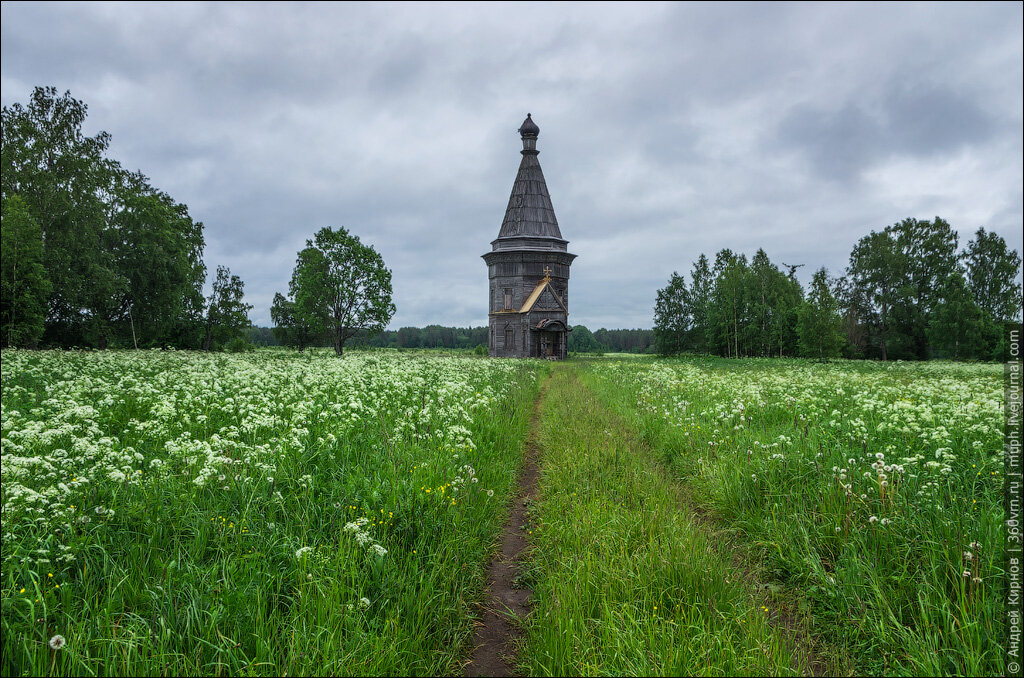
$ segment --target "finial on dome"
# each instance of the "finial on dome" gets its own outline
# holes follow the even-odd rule
[[[529,136],[536,138],[539,134],[539,128],[533,120],[529,112],[526,119],[518,130],[523,138]]]
[[[536,145],[536,141],[539,134],[539,128],[533,121],[531,116],[528,112],[526,119],[519,129],[523,143],[523,151],[520,152],[526,155],[537,155]]]

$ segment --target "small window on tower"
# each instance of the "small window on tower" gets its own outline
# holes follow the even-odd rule
[[[512,288],[504,288],[504,310],[512,310],[512,295],[513,291]]]

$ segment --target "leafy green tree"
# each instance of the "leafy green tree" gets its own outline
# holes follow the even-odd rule
[[[401,327],[396,334],[396,345],[401,348],[418,348],[424,345],[420,335],[422,331],[418,328],[412,327]]]
[[[593,334],[586,326],[580,325],[575,325],[569,334],[567,344],[567,349],[572,352],[577,353],[592,353],[603,352],[608,349],[601,345],[596,339]]]
[[[701,352],[708,352],[710,344],[710,328],[709,323],[711,298],[714,282],[707,257],[702,253],[694,264],[691,274],[691,281],[689,290],[692,325],[691,335],[693,348]]]
[[[902,292],[894,314],[901,341],[913,358],[926,359],[930,356],[929,334],[928,330],[932,312],[940,300],[940,290],[946,280],[959,269],[958,234],[945,220],[937,216],[932,221],[907,219],[890,227],[906,266]]]
[[[964,276],[958,271],[952,274],[939,289],[939,304],[935,307],[929,330],[934,347],[945,357],[955,360],[978,357],[982,352],[985,342],[984,326],[985,322],[984,313],[975,302]]]
[[[137,183],[123,190],[121,208],[111,220],[113,238],[109,246],[114,255],[116,270],[125,283],[123,294],[118,298],[120,313],[114,320],[121,322],[121,336],[127,339],[129,331],[134,345],[161,345],[165,344],[194,345],[191,339],[200,323],[203,311],[202,287],[206,272],[202,257],[204,244],[202,223],[191,220],[186,206],[176,203],[169,196],[146,185],[140,176]]]
[[[906,268],[903,255],[890,231],[886,229],[880,232],[873,231],[858,241],[850,255],[850,262],[847,270],[853,295],[863,300],[864,306],[860,309],[863,314],[862,320],[869,329],[871,340],[879,346],[881,360],[888,360],[890,340],[892,336],[893,308],[901,299]]]
[[[5,198],[19,194],[42,233],[43,261],[52,288],[46,305],[46,340],[65,345],[91,344],[103,348],[112,343],[131,345],[175,344],[181,346],[196,346],[202,338],[204,264],[202,224],[191,221],[186,208],[150,186],[143,174],[126,172],[117,162],[104,156],[111,138],[105,131],[91,138],[81,132],[88,107],[67,92],[59,97],[55,89],[36,87],[27,106],[16,104],[2,109],[2,193]]]
[[[362,244],[357,236],[351,234],[344,228],[332,229],[322,228],[299,254],[290,287],[295,303],[295,314],[314,331],[330,332],[337,355],[342,355],[345,342],[359,331],[382,332],[396,310],[392,300],[391,272],[385,267],[383,259],[373,247]]]
[[[784,355],[792,356],[797,354],[799,349],[799,337],[797,328],[799,311],[803,303],[804,293],[802,288],[795,276],[784,275],[780,271],[775,278],[775,311],[771,328],[774,345],[778,347],[778,354],[781,358]]]
[[[42,231],[24,201],[17,195],[11,195],[3,200],[0,228],[2,235],[2,292],[0,296],[0,336],[3,346],[10,346],[34,348],[44,333],[48,298],[51,286],[43,260],[43,240]]]
[[[103,196],[109,193],[112,177],[120,168],[104,157],[110,138],[106,131],[89,138],[81,131],[88,107],[67,92],[59,98],[54,88],[36,87],[26,108],[17,103],[3,108],[0,171],[3,196],[21,195],[43,232],[44,262],[52,286],[47,317],[57,339],[65,343],[80,343],[88,332],[101,342],[110,334],[103,317],[112,297],[122,288],[109,252],[98,245],[104,242],[105,212]]]
[[[883,360],[889,357],[927,359],[930,353],[929,328],[932,312],[939,302],[939,291],[944,282],[959,269],[958,238],[956,231],[940,216],[930,222],[909,218],[885,228],[881,233],[874,232],[859,241],[852,252],[848,271],[855,297],[865,301],[863,322],[869,327],[873,343],[878,346]]]
[[[656,344],[653,330],[647,329],[619,329],[609,330],[605,328],[601,328],[593,332],[594,339],[599,345],[598,351],[638,353],[651,353],[656,352]]]
[[[841,325],[846,341],[844,347],[844,356],[852,358],[863,358],[869,342],[869,332],[868,327],[862,319],[870,317],[870,304],[867,300],[863,291],[855,287],[847,276],[842,276],[835,281],[835,296],[839,305],[841,316]]]
[[[796,327],[798,310],[802,301],[802,290],[795,276],[788,276],[770,261],[763,249],[759,249],[751,261],[750,269],[747,279],[751,318],[747,334],[751,354],[763,356],[793,354],[797,347]]]
[[[315,344],[318,338],[317,333],[296,313],[294,301],[287,299],[281,293],[276,293],[270,310],[271,318],[274,323],[273,333],[278,342],[282,345],[293,346],[297,347],[300,353],[308,346]]]
[[[814,274],[808,296],[799,309],[798,328],[800,352],[807,357],[816,357],[822,360],[839,356],[845,341],[841,328],[841,319],[837,302],[830,288],[826,268],[821,268]]]
[[[751,261],[749,282],[751,286],[750,292],[751,306],[751,332],[755,354],[761,356],[771,355],[773,331],[779,321],[776,305],[779,291],[775,273],[782,276],[778,269],[771,262],[763,249],[758,249]]]
[[[654,320],[654,329],[658,351],[663,355],[671,355],[681,353],[686,347],[687,335],[692,326],[692,319],[689,303],[689,295],[684,277],[673,271],[666,287],[657,291]]]
[[[717,253],[713,270],[714,278],[709,317],[709,326],[711,330],[712,345],[721,356],[732,357],[748,354],[746,342],[748,338],[749,310],[749,287],[748,283],[749,267],[745,255],[736,255],[729,249],[724,249]]]
[[[215,346],[222,346],[239,337],[251,324],[247,314],[253,307],[243,301],[244,295],[244,283],[238,276],[232,275],[228,267],[218,266],[216,279],[213,283],[211,295],[207,298],[206,319],[206,328],[203,349],[209,351]]]
[[[979,228],[974,237],[968,244],[965,254],[968,285],[976,303],[986,318],[998,321],[1012,321],[1020,319],[1022,304],[1022,290],[1016,281],[1021,269],[1021,255],[1014,250],[1009,250],[1004,239],[995,233]]]
[[[278,346],[282,344],[277,340],[272,328],[257,326],[254,325],[248,328],[243,335],[247,344],[254,347],[259,346]]]
[[[982,327],[983,341],[978,354],[982,357],[1003,361],[1010,359],[1007,329],[1014,326],[1019,327],[1022,304],[1022,290],[1016,279],[1021,269],[1021,256],[1018,252],[1008,249],[1004,240],[996,234],[979,229],[973,240],[969,242],[965,255],[968,284],[983,317]]]

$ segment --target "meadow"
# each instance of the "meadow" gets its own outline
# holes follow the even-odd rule
[[[327,353],[267,350],[237,355],[182,352],[4,352],[2,363],[2,671],[4,675],[460,674],[472,647],[472,633],[486,589],[486,566],[500,536],[528,435],[539,447],[540,482],[526,529],[531,546],[521,583],[532,590],[532,608],[513,647],[518,670],[535,675],[710,675],[753,674],[1004,675],[1006,667],[1001,365],[709,359],[498,360],[438,353],[350,352],[341,360]]]
[[[989,364],[839,362],[827,364],[796,360],[695,360],[595,363],[584,376],[601,401],[620,416],[686,494],[686,506],[752,568],[781,605],[789,606],[834,672],[913,675],[1004,675],[1006,640],[1002,366]]]
[[[323,352],[266,351],[238,356],[179,352],[3,352],[2,427],[2,674],[7,675],[142,675],[449,674],[459,672],[470,635],[471,605],[480,598],[485,566],[519,462],[522,442],[537,385],[537,365],[467,358],[365,353],[338,358]]]

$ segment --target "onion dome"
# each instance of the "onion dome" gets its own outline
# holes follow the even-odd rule
[[[532,121],[531,114],[528,113],[527,117],[519,129],[520,135],[524,138],[529,136],[536,138],[539,134],[539,127]]]

